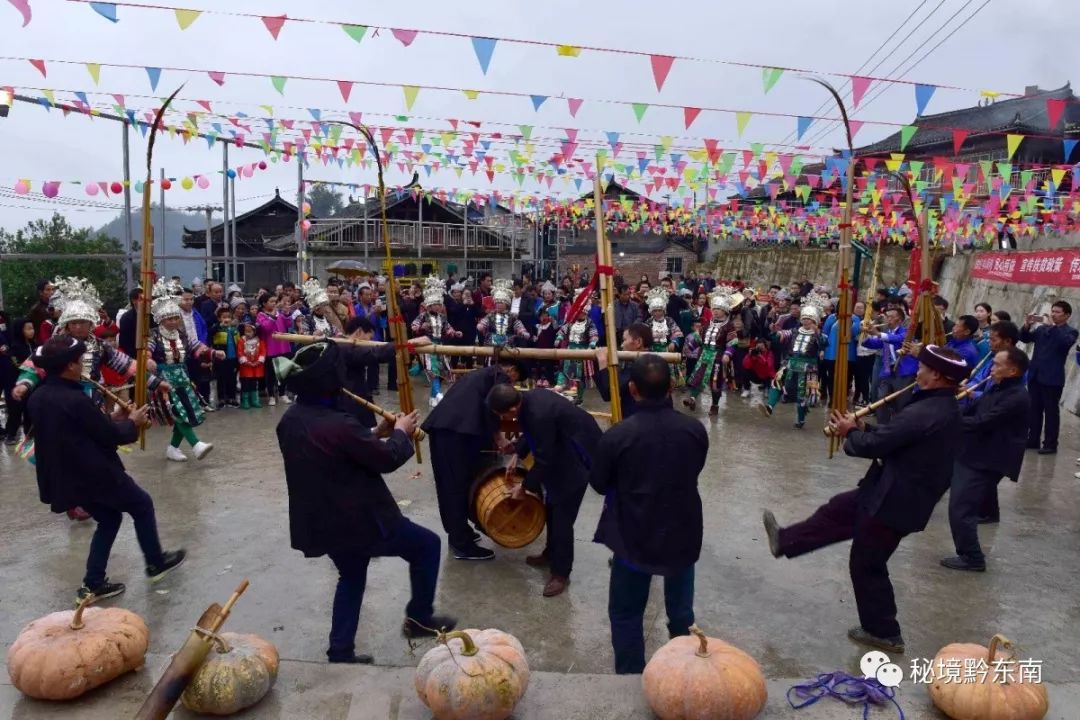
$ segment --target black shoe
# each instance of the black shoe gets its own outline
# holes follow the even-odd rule
[[[353,653],[348,655],[335,656],[328,654],[328,662],[332,664],[373,664],[373,656],[366,654],[361,654]]]
[[[1042,447],[1037,451],[1039,455],[1053,455],[1057,453],[1057,448]]]
[[[803,421],[798,421],[794,423],[793,427],[796,429],[803,429],[805,422]]]
[[[961,555],[945,558],[939,562],[942,566],[950,569],[977,572],[985,572],[986,568],[985,561],[976,561]]]
[[[152,583],[156,583],[163,579],[173,570],[181,565],[184,561],[186,557],[186,552],[183,548],[176,551],[171,551],[163,553],[163,561],[161,565],[155,566],[146,566],[146,574]]]
[[[480,546],[474,543],[460,548],[451,546],[455,560],[472,560],[476,561],[493,560],[496,554],[491,550]]]
[[[860,626],[850,628],[847,634],[850,639],[861,644],[877,648],[883,651],[897,653],[901,654],[905,652],[905,644],[902,637],[899,635],[889,638],[881,638],[873,635],[866,631]]]
[[[430,619],[425,622],[420,622],[411,618],[406,618],[402,627],[402,634],[407,638],[414,639],[428,637],[435,637],[438,633],[453,630],[457,624],[457,619],[447,616],[443,616],[433,615]]]
[[[770,552],[776,558],[780,557],[782,553],[779,536],[779,526],[773,513],[769,510],[765,510],[763,514],[763,523],[767,534]]]
[[[105,599],[117,596],[125,592],[126,586],[121,583],[109,583],[107,577],[104,582],[92,589],[84,585],[77,591],[76,604],[78,604],[88,596],[93,595],[99,600]]]
[[[997,516],[986,516],[977,518],[977,524],[981,525],[988,524],[995,524],[1000,522],[1000,518]]]
[[[240,403],[236,400],[235,399],[227,401],[227,406],[231,408],[240,408]]]

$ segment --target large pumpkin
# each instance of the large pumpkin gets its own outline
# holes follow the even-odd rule
[[[691,626],[691,636],[675,637],[659,649],[646,665],[642,677],[643,690],[653,712],[662,720],[750,720],[760,713],[768,700],[765,679],[759,664],[747,653],[718,639],[707,637],[697,626]]]
[[[977,644],[957,643],[947,645],[938,652],[931,666],[931,682],[928,688],[933,704],[954,720],[1039,720],[1045,717],[1049,709],[1047,690],[1040,680],[1021,677],[1020,669],[1014,661],[1013,644],[1001,635],[994,635],[988,648]],[[953,678],[953,672],[959,672],[959,678]],[[949,667],[947,678],[942,671]]]
[[[181,698],[183,705],[194,712],[215,715],[230,715],[257,704],[270,690],[276,680],[279,664],[279,655],[273,644],[255,635],[228,633],[222,633],[214,638],[217,645],[216,651],[212,651],[189,684]]]
[[[516,705],[527,689],[530,673],[523,647],[515,637],[496,629],[477,630],[469,629],[440,635],[438,644],[424,655],[416,669],[415,684],[419,698],[431,711],[436,720],[503,720],[511,715]]]
[[[120,608],[87,608],[96,598],[91,595],[81,601],[76,610],[56,612],[33,621],[22,630],[7,652],[7,667],[12,684],[23,693],[34,698],[52,700],[70,700],[81,695],[143,665],[149,642],[149,628],[138,615]]]

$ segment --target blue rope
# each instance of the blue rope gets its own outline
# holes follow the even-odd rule
[[[896,708],[900,720],[905,720],[905,715],[895,699],[895,689],[884,686],[875,679],[865,679],[840,672],[819,674],[814,681],[792,686],[787,692],[787,700],[793,709],[800,709],[814,704],[825,697],[836,698],[850,705],[863,705],[863,720],[867,720],[870,705],[886,705],[890,703]],[[793,693],[801,702],[797,704],[792,698]]]

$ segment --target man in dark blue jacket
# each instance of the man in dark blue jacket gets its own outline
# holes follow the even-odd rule
[[[957,320],[945,345],[959,354],[968,365],[969,371],[973,371],[979,363],[981,355],[974,341],[974,335],[979,328],[977,319],[971,315],[962,315]]]
[[[1055,454],[1057,450],[1060,420],[1059,404],[1065,382],[1064,366],[1069,352],[1077,342],[1078,331],[1068,325],[1072,310],[1068,301],[1057,301],[1052,306],[1048,324],[1042,324],[1033,329],[1033,325],[1041,318],[1029,314],[1020,335],[1021,342],[1034,343],[1034,351],[1029,368],[1028,387],[1030,406],[1027,446],[1030,450],[1039,448],[1039,454]],[[1040,437],[1043,433],[1045,416],[1045,433],[1040,449]]]
[[[652,332],[647,323],[635,322],[621,333],[621,350],[630,351],[648,351],[653,343]],[[630,363],[620,363],[618,370],[618,384],[623,419],[629,418],[636,412],[637,401],[630,390]],[[597,348],[596,353],[598,370],[595,379],[597,389],[603,400],[610,403],[611,399],[607,348]]]
[[[845,438],[845,454],[874,460],[857,489],[837,494],[804,521],[781,529],[772,513],[766,510],[763,518],[772,555],[792,558],[851,538],[850,570],[860,623],[847,632],[851,640],[890,652],[905,652],[887,563],[904,536],[925,529],[934,508],[949,487],[953,469],[953,458],[960,439],[960,417],[955,396],[957,384],[968,375],[967,365],[957,353],[931,344],[919,351],[916,377],[919,389],[906,406],[885,425],[873,426],[834,410],[832,424],[837,434]]]
[[[941,565],[951,569],[985,572],[985,558],[979,543],[977,528],[981,509],[988,495],[996,492],[997,483],[1003,475],[1014,481],[1018,480],[1023,458],[1027,428],[1016,419],[1026,417],[1029,409],[1029,398],[1023,384],[1023,377],[1029,365],[1027,354],[1013,347],[995,353],[991,374],[994,384],[973,403],[964,408],[962,420],[963,436],[960,453],[956,460],[951,486],[949,506],[950,525],[957,555],[942,560]]]
[[[663,576],[669,637],[688,635],[693,621],[694,564],[699,559],[703,533],[703,512],[697,484],[709,448],[708,435],[700,422],[673,409],[671,401],[671,373],[668,364],[655,355],[639,356],[630,369],[629,389],[638,402],[635,414],[612,428],[599,442],[592,467],[589,484],[606,499],[594,540],[607,546],[615,554],[610,573],[608,608],[617,674],[641,673],[645,666],[643,620],[653,574]]]

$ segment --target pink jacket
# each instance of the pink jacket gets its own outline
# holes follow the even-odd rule
[[[291,332],[291,320],[278,312],[275,316],[268,315],[264,312],[259,312],[256,319],[257,328],[259,337],[265,344],[267,357],[275,357],[289,354],[292,346],[287,342],[273,339],[272,334],[277,333],[284,333]]]

